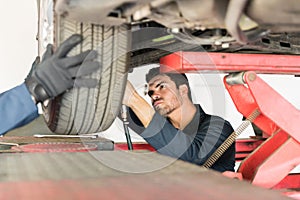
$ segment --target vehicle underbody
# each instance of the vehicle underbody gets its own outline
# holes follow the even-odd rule
[[[85,1],[66,1],[62,0],[57,2],[56,7],[57,12],[73,19],[84,22],[108,25],[120,25],[125,23],[130,24],[133,34],[144,28],[153,27],[164,28],[165,32],[161,35],[172,35],[173,40],[177,40],[196,45],[202,45],[206,51],[224,51],[228,52],[245,51],[251,52],[256,51],[271,53],[299,54],[299,33],[300,29],[299,20],[299,16],[300,4],[295,0],[291,0],[284,2],[277,0],[268,1],[256,0],[212,0],[202,0],[198,1],[192,0],[156,0],[130,1],[122,0],[110,2],[111,1],[99,1],[95,0]],[[133,49],[140,49],[140,44],[135,41],[135,37],[133,37]],[[153,37],[159,37],[159,33],[151,35]],[[168,45],[172,42],[168,40]],[[99,6],[95,6],[98,2]]]
[[[99,87],[94,89],[75,89],[49,102],[44,108],[44,115],[49,128],[54,132],[64,134],[82,134],[102,131],[107,129],[118,115],[120,108],[128,72],[139,66],[155,63],[159,63],[159,58],[178,51],[211,52],[224,53],[273,54],[287,54],[296,55],[300,53],[300,5],[297,0],[282,1],[278,0],[265,1],[261,0],[149,0],[134,1],[118,0],[113,1],[109,0],[50,0],[46,1],[39,1],[39,53],[43,53],[47,43],[53,43],[57,46],[70,35],[74,33],[81,33],[85,39],[83,44],[72,52],[78,52],[91,48],[98,50],[100,62],[104,68],[103,73],[91,75],[99,79]]]

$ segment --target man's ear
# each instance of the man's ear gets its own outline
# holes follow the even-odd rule
[[[179,86],[179,91],[181,96],[185,96],[186,95],[187,97],[188,93],[188,89],[189,90],[187,86],[187,85],[184,84]]]

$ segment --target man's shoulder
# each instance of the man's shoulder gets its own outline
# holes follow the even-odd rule
[[[204,118],[203,122],[205,122],[213,124],[220,124],[228,126],[232,127],[231,126],[230,122],[219,116],[215,115],[206,114],[205,118]]]
[[[219,123],[223,123],[227,125],[227,126],[231,126],[230,122],[219,116],[210,114],[207,114],[199,104],[195,104],[195,106],[198,106],[200,114],[203,117],[200,117],[204,120],[202,121],[210,122]]]
[[[200,133],[209,133],[212,137],[213,135],[219,137],[222,135],[224,137],[220,137],[224,139],[228,137],[234,130],[230,123],[228,121],[221,117],[215,115],[211,115],[207,114],[207,115],[203,121],[200,124],[198,131]]]
[[[204,112],[202,114],[200,126],[199,128],[201,129],[201,128],[205,129],[207,128],[211,130],[215,130],[216,131],[224,134],[227,135],[231,133],[232,133],[233,129],[232,124],[231,126],[230,122],[219,116],[215,115],[208,114]]]

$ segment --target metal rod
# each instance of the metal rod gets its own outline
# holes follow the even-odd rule
[[[245,72],[239,72],[237,73],[230,73],[230,74],[226,76],[226,82],[230,85],[240,84],[244,84],[245,82],[243,78]]]
[[[98,137],[98,135],[49,135],[35,134],[34,137],[41,138],[90,138],[94,139]]]
[[[131,139],[128,126],[129,123],[127,119],[127,109],[126,105],[122,105],[122,109],[121,116],[123,120],[123,124],[126,138],[128,149],[129,150],[133,150],[132,142]]]
[[[4,142],[0,142],[0,145],[9,145],[14,146],[18,146],[20,145],[16,143]]]

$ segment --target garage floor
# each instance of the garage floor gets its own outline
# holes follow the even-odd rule
[[[1,153],[0,171],[0,199],[100,199],[193,199],[228,199],[232,200],[239,199],[289,199],[278,191],[265,189],[254,186],[244,181],[235,180],[225,177],[218,173],[192,164],[166,157],[154,152],[138,151],[140,150],[131,151],[107,150],[112,148],[106,148],[106,151],[75,152],[33,153]],[[29,124],[9,132],[4,136],[31,136],[35,134],[53,134],[47,127],[42,116],[41,116]],[[33,139],[33,137],[24,137],[27,139]],[[102,144],[109,144],[106,141]],[[25,138],[20,137],[21,140]]]
[[[154,152],[137,151],[133,152],[123,151],[90,151],[92,152],[56,153],[5,153],[1,155],[0,170],[0,199],[102,199],[208,199],[213,200],[228,199],[232,200],[239,199],[247,199],[251,200],[256,199],[270,199],[274,200],[281,199],[290,199],[275,191],[256,187],[246,182],[243,182],[225,177],[218,173],[192,164],[166,157]]]

